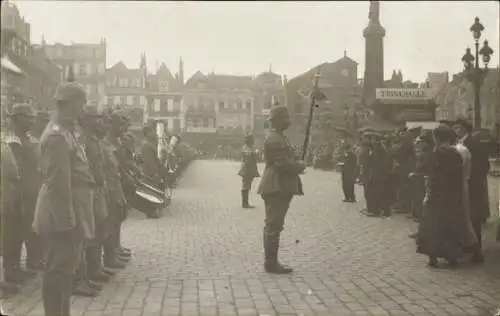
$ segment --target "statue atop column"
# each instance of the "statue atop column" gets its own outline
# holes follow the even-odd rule
[[[370,23],[375,23],[379,24],[380,22],[380,5],[379,1],[370,1],[370,5],[369,16]]]

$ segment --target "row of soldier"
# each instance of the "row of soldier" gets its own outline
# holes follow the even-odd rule
[[[16,291],[19,286],[36,275],[36,270],[44,270],[42,293],[45,315],[70,315],[70,299],[72,295],[95,297],[109,279],[131,259],[131,250],[123,246],[121,240],[121,227],[130,207],[126,197],[137,185],[139,175],[158,176],[161,164],[156,154],[155,135],[152,128],[145,128],[145,142],[142,147],[144,163],[138,167],[134,158],[135,140],[128,130],[130,124],[125,116],[119,111],[102,114],[95,107],[86,105],[86,95],[81,85],[75,82],[67,82],[59,86],[56,92],[56,107],[49,119],[48,114],[35,115],[33,107],[28,104],[15,104],[9,114],[10,127],[2,138],[2,220],[1,231],[4,280],[2,284],[3,291]],[[25,268],[21,268],[21,252],[24,243],[27,255]]]

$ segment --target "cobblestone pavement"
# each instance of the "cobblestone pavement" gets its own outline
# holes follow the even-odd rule
[[[339,315],[493,315],[494,307],[500,307],[500,250],[491,243],[487,252],[487,263],[480,267],[465,266],[454,271],[444,270],[433,271],[426,267],[426,258],[416,254],[413,240],[407,236],[416,229],[416,224],[399,214],[387,219],[366,218],[358,213],[364,203],[342,204],[338,173],[308,170],[304,178],[306,195],[293,201],[282,238],[281,260],[295,268],[297,272],[290,276],[271,276],[264,273],[261,266],[262,258],[261,234],[263,221],[263,203],[255,193],[251,197],[257,208],[248,211],[240,208],[240,179],[236,174],[238,166],[234,163],[219,161],[200,161],[194,163],[187,172],[174,195],[172,206],[160,220],[150,220],[134,213],[124,226],[124,244],[134,250],[134,260],[108,284],[98,298],[74,298],[73,315],[128,315],[132,316],[167,315]],[[19,294],[5,301],[4,306],[13,315],[42,315],[40,296],[40,280],[35,280]],[[358,187],[358,197],[363,195]]]

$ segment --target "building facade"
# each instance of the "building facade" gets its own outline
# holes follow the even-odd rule
[[[103,80],[103,75],[106,70],[106,40],[102,39],[99,43],[74,43],[66,45],[60,43],[48,44],[42,39],[41,47],[50,60],[60,67],[63,72],[63,77],[66,77],[69,72],[69,68],[72,67],[75,79],[85,87],[87,95],[88,102],[95,105],[102,107],[102,103],[105,92],[105,83]]]
[[[145,120],[144,114],[147,107],[146,79],[147,69],[140,65],[139,68],[128,68],[121,60],[105,71],[105,73],[99,76],[99,80],[103,82],[104,88],[103,94],[99,103],[102,107],[112,109],[127,109],[132,124],[132,128],[137,129],[141,129]]]
[[[145,113],[145,120],[150,122],[157,121],[163,124],[165,133],[178,135],[182,133],[185,126],[185,113],[183,103],[184,73],[183,65],[182,57],[179,62],[179,70],[174,76],[163,62],[154,74],[148,74],[146,91],[147,101],[147,105]],[[143,60],[144,66],[146,63],[144,55]]]
[[[185,119],[186,123],[184,133],[189,137],[202,137],[206,142],[219,143],[237,143],[240,145],[245,134],[253,132],[254,123],[255,84],[252,76],[221,75],[212,73],[205,75],[198,71],[187,81],[184,89]]]
[[[42,50],[36,45],[31,45],[31,31],[30,24],[21,16],[17,6],[7,0],[2,2],[1,18],[2,24],[1,33],[1,51],[2,59],[14,65],[20,72],[21,76],[11,71],[7,72],[2,71],[2,81],[3,85],[2,94],[2,104],[6,104],[7,110],[13,103],[24,102],[32,103],[37,109],[49,109],[53,107],[53,96],[56,87],[60,80],[61,69],[49,60]]]
[[[313,135],[314,142],[321,143],[327,142],[338,136],[334,131],[334,127],[354,128],[363,121],[363,117],[361,100],[362,88],[357,77],[357,70],[358,64],[345,53],[343,57],[332,63],[325,63],[311,69],[305,73],[289,80],[285,86],[286,94],[286,101],[292,120],[292,125],[288,133],[291,140],[295,143],[301,143],[305,136],[310,106],[310,100],[309,96],[313,88],[313,79],[319,66],[320,69],[319,89],[326,95],[326,101],[317,101],[318,107],[314,109],[315,114],[311,131]]]
[[[453,75],[453,79],[448,83],[444,85],[434,97],[435,102],[438,104],[437,119],[448,120],[454,120],[460,116],[467,117],[472,120],[474,119],[474,88],[463,73]],[[490,69],[481,87],[480,95],[481,107],[481,112],[483,127],[492,130],[498,129],[498,125],[500,121],[499,68],[495,69]]]

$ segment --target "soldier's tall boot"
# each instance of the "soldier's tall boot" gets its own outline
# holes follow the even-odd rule
[[[265,260],[264,267],[266,272],[273,274],[288,274],[294,271],[291,268],[281,265],[278,260],[278,254],[280,235],[279,233],[270,233],[264,232],[264,244]]]
[[[254,208],[254,206],[250,205],[249,202],[249,190],[243,190],[241,191],[242,199],[242,207],[245,208]]]

